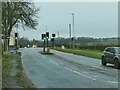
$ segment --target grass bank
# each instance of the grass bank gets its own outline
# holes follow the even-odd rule
[[[60,47],[56,47],[52,48],[52,49],[64,52],[71,53],[84,56],[90,57],[94,58],[101,59],[102,55],[102,52],[100,51],[94,50],[82,49],[83,50],[75,49],[65,49],[62,51]]]

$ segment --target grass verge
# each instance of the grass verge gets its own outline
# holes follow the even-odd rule
[[[19,55],[17,53],[17,57],[16,62],[17,66],[15,67],[17,67],[17,71],[16,76],[17,84],[22,87],[26,87],[26,82],[23,75],[22,70],[21,60]]]
[[[12,53],[9,52],[7,51],[3,53],[2,62],[2,86],[4,87],[8,87],[9,86],[8,82],[10,77],[10,73],[12,66]]]
[[[85,50],[84,48],[84,50],[70,49],[65,49],[62,51],[60,47],[54,47],[56,48],[52,48],[52,49],[64,52],[71,53],[84,56],[90,57],[94,58],[101,59],[102,55],[103,54],[99,51],[91,50]]]
[[[16,76],[17,84],[22,87],[27,88],[34,88],[36,87],[32,84],[31,80],[29,80],[25,74],[23,72],[22,64],[21,59],[19,54],[17,54],[17,60],[16,58],[17,68],[17,72]]]

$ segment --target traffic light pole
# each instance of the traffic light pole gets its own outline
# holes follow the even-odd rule
[[[16,52],[17,54],[17,48],[18,50],[17,45],[17,39],[15,39],[15,40]]]
[[[16,52],[17,54],[18,44],[18,33],[15,33],[15,40]]]
[[[53,49],[54,47],[54,37],[53,39]]]
[[[48,38],[47,40],[47,49],[48,47]]]
[[[44,41],[44,45],[43,52],[45,52],[45,38]]]

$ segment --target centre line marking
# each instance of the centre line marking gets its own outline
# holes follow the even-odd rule
[[[63,67],[66,69],[73,72],[83,76],[93,80],[97,80],[96,79],[85,75],[79,72],[68,68],[69,67]]]
[[[107,81],[109,83],[117,83],[119,82]]]
[[[51,60],[49,61],[53,63],[55,63],[53,64],[59,65],[59,64]]]

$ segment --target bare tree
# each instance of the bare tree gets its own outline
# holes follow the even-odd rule
[[[38,9],[36,9],[34,3],[26,2],[2,2],[2,32],[4,35],[9,37],[14,26],[18,25],[16,24],[21,24],[24,29],[26,28],[35,29],[37,28],[35,28],[38,23],[37,24],[37,19],[34,18],[38,16],[36,16],[38,11],[40,10]]]

